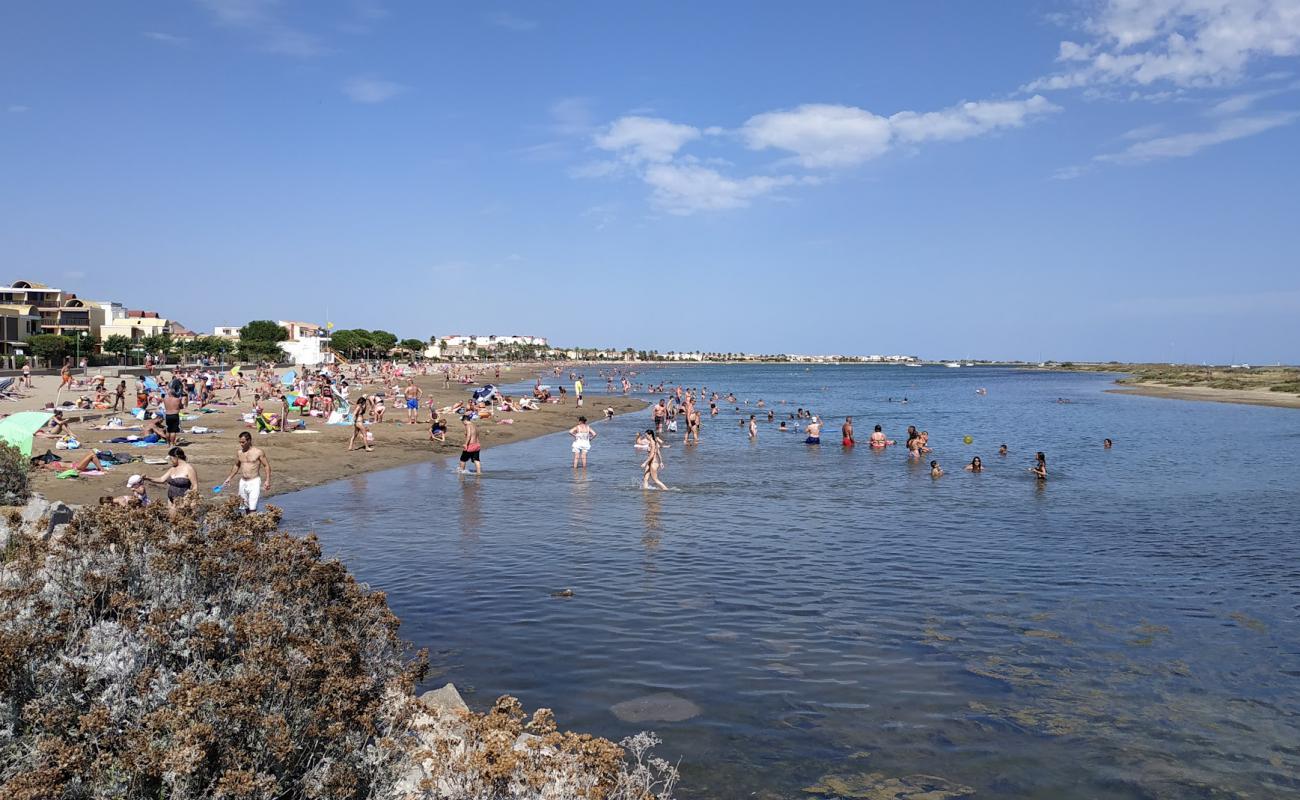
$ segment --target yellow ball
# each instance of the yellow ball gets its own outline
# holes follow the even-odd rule
[[[973,443],[973,437],[969,435],[966,435],[963,440],[965,444],[969,445]]]

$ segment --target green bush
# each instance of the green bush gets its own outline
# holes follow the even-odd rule
[[[0,442],[0,505],[21,505],[27,501],[30,493],[29,482],[29,461],[18,449],[7,444]]]

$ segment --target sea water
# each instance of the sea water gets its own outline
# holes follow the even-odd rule
[[[1300,411],[1107,394],[1114,376],[984,368],[757,365],[646,369],[636,379],[736,392],[716,418],[706,410],[698,447],[670,436],[662,478],[673,491],[643,491],[634,434],[650,424],[650,410],[593,424],[598,433],[585,472],[571,469],[570,436],[558,434],[485,451],[483,478],[456,476],[453,460],[372,473],[279,498],[289,527],[314,533],[364,581],[386,591],[407,639],[431,650],[432,685],[453,680],[480,710],[502,693],[554,711],[562,726],[616,739],[649,728],[665,740],[658,752],[682,768],[682,798],[865,796],[875,788],[929,785],[999,798],[1295,797],[1300,785]],[[656,693],[672,696],[678,721],[619,719],[615,705]],[[787,421],[799,406],[826,418],[820,447],[765,420],[768,408]],[[936,480],[902,448],[909,423],[929,432],[933,454],[947,473]],[[863,445],[876,423],[899,444],[880,453]],[[1040,483],[1027,471],[1039,449],[1048,455],[1049,480]],[[842,448],[838,427],[852,414],[859,446]],[[740,427],[752,412],[761,420],[756,441]],[[975,454],[986,464],[980,475],[962,470]],[[588,368],[588,392],[605,387]],[[594,400],[582,411],[595,420],[602,409]]]

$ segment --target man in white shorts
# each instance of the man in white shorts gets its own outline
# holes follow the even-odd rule
[[[235,464],[230,474],[220,486],[225,487],[238,474],[240,478],[238,486],[241,505],[248,513],[255,513],[258,509],[262,492],[270,490],[271,469],[264,452],[259,448],[252,446],[252,435],[247,431],[239,433],[239,450],[236,455]],[[265,480],[260,473],[265,470]]]

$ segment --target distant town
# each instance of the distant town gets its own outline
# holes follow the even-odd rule
[[[210,334],[197,332],[156,310],[133,309],[118,301],[86,299],[71,291],[28,280],[18,280],[0,288],[0,368],[17,369],[34,357],[36,366],[55,367],[65,358],[98,363],[140,363],[147,359],[204,358],[284,361],[309,366],[361,358],[395,357],[461,361],[538,360],[721,362],[873,363],[888,364],[922,363],[916,355],[774,354],[699,351],[667,352],[634,348],[555,347],[542,335],[452,334],[402,339],[388,331],[334,328],[333,324],[286,320],[216,326]]]

